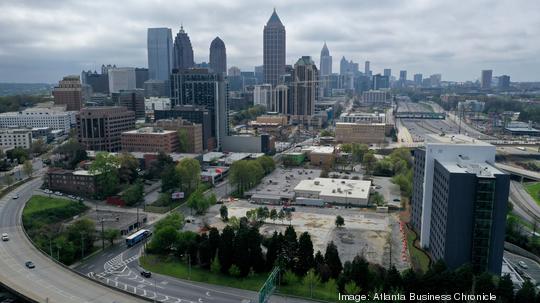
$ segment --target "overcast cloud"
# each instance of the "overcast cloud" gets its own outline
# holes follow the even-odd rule
[[[262,65],[262,29],[275,7],[287,30],[287,64],[293,64],[301,55],[312,55],[317,65],[322,44],[326,41],[333,59],[334,72],[339,70],[339,61],[342,56],[360,63],[362,71],[364,61],[369,60],[374,73],[382,73],[383,68],[392,68],[393,75],[397,75],[400,69],[406,69],[410,79],[414,73],[432,74],[441,73],[444,80],[473,80],[479,77],[481,69],[494,69],[494,75],[509,74],[513,81],[540,81],[540,0],[335,0],[285,0],[267,1],[245,0],[165,0],[143,1],[82,0],[78,1],[0,0],[0,82],[56,82],[65,74],[78,74],[84,69],[99,70],[101,64],[146,67],[146,28],[151,27],[170,27],[175,35],[182,22],[191,39],[196,62],[208,61],[209,45],[214,36],[220,36],[227,46],[228,66],[237,66],[244,70],[253,70],[254,65]]]

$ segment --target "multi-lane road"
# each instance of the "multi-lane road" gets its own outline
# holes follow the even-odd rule
[[[10,195],[4,196],[0,201],[0,233],[7,233],[11,240],[0,243],[0,281],[8,287],[26,297],[37,302],[100,302],[105,303],[120,302],[145,302],[138,298],[101,285],[77,274],[53,261],[36,249],[24,234],[21,219],[22,211],[26,202],[41,184],[41,178],[39,177],[15,189],[13,193],[19,195],[19,199],[12,199]],[[35,265],[35,269],[30,269],[25,266],[25,261],[32,261]]]

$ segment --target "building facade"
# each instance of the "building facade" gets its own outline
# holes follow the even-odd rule
[[[368,144],[375,143],[384,143],[385,137],[385,133],[386,125],[383,123],[372,123],[368,124],[364,123],[360,123],[338,122],[335,127],[335,138],[338,143],[364,143]]]
[[[89,172],[90,171],[82,170],[75,171],[56,168],[52,168],[45,174],[44,183],[47,188],[53,191],[59,191],[89,197],[93,197],[99,190],[99,188],[96,179],[96,175]]]
[[[191,68],[195,65],[192,45],[188,34],[184,30],[182,25],[180,30],[177,34],[174,40],[173,57],[173,68],[179,70]]]
[[[362,94],[362,102],[367,103],[389,103],[390,101],[388,98],[388,92],[384,91],[376,90],[371,90],[369,91],[364,91]]]
[[[0,149],[3,150],[13,148],[17,148],[30,149],[32,144],[32,129],[0,129]]]
[[[491,87],[492,78],[493,72],[492,70],[482,70],[481,74],[481,78],[480,85],[481,89],[490,89]]]
[[[173,65],[173,51],[172,32],[170,28],[148,28],[147,35],[148,71],[150,80],[155,80],[168,81]]]
[[[26,109],[20,112],[8,112],[0,114],[0,128],[25,127],[37,128],[44,127],[48,127],[54,130],[63,130],[65,133],[69,133],[70,129],[76,124],[76,116],[77,112],[73,111],[65,111],[58,108],[34,108]]]
[[[158,128],[148,127],[144,127],[136,130],[126,131],[121,134],[121,139],[122,151],[131,152],[158,152],[171,153],[179,151],[179,140],[177,131],[165,130]]]
[[[320,58],[320,75],[322,76],[326,76],[332,74],[332,55],[331,57],[327,47],[326,42],[325,42],[321,51]]]
[[[127,110],[127,107],[93,107],[82,109],[77,116],[77,121],[78,141],[83,145],[86,150],[116,152],[121,150],[121,136],[123,132],[135,129],[135,112]]]
[[[202,153],[204,148],[203,143],[203,129],[201,124],[198,124],[179,118],[175,119],[170,119],[158,120],[155,124],[156,126],[165,130],[169,130],[182,133],[186,138],[186,146],[182,146],[180,141],[179,149],[180,147],[180,152],[191,153]]]
[[[215,137],[212,136],[212,116],[207,108],[203,106],[182,106],[180,107],[175,107],[170,110],[155,110],[154,113],[155,120],[156,120],[158,124],[160,120],[167,119],[174,119],[181,118],[195,124],[201,125],[202,129],[202,142],[204,150],[213,150],[215,147]]]
[[[275,8],[272,14],[264,28],[263,35],[263,59],[264,79],[264,83],[268,83],[274,86],[278,84],[281,75],[285,74],[286,46],[286,33],[285,28],[282,23],[275,10]]]
[[[140,89],[136,89],[134,90],[123,90],[117,93],[113,93],[112,96],[113,103],[120,106],[125,107],[129,110],[135,112],[136,118],[139,119],[145,119],[145,99],[144,90]]]
[[[137,85],[135,68],[129,67],[122,67],[120,68],[112,68],[108,69],[109,91],[111,93],[117,93],[121,90],[131,90],[136,89],[136,85]]]
[[[213,72],[223,74],[221,75],[226,75],[227,71],[226,48],[224,42],[217,36],[211,43],[210,47],[209,60],[209,65]]]
[[[292,96],[292,100],[293,104],[292,109],[292,119],[297,121],[300,123],[306,123],[306,121],[311,121],[311,117],[314,113],[315,107],[315,102],[317,98],[318,86],[318,78],[319,74],[314,62],[309,56],[303,56],[298,60],[294,66],[293,81],[292,85],[293,89]]]
[[[79,76],[71,75],[73,76],[67,76],[62,79],[57,86],[53,89],[52,93],[54,98],[54,104],[57,105],[66,106],[66,110],[73,111],[77,111],[81,109],[83,105],[83,95],[81,82]]]

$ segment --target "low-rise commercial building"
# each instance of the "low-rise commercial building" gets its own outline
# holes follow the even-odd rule
[[[316,178],[313,180],[302,180],[294,189],[296,198],[300,198],[319,199],[325,203],[356,206],[367,206],[369,202],[369,196],[371,184],[371,181],[342,179],[320,178]]]
[[[384,91],[375,90],[372,90],[368,91],[364,91],[362,94],[362,103],[379,104],[390,103],[390,99],[388,97],[388,92]]]
[[[180,145],[180,151],[188,153],[203,153],[203,128],[201,124],[197,124],[181,118],[177,118],[175,119],[168,119],[160,120],[156,121],[155,125],[160,128],[167,130],[178,132],[184,136],[186,141],[186,146]]]
[[[14,148],[20,147],[18,148],[28,149],[32,146],[32,129],[0,129],[0,149],[2,150]]]
[[[385,123],[386,121],[386,117],[384,113],[369,113],[359,112],[355,112],[353,113],[342,113],[339,118],[340,122],[357,123]]]
[[[49,190],[57,191],[90,197],[94,196],[99,190],[96,179],[97,174],[84,170],[79,170],[75,171],[56,168],[51,168],[46,174],[44,180],[45,185]]]
[[[256,123],[259,124],[275,124],[280,126],[287,125],[287,116],[285,115],[263,115],[256,118]]]
[[[128,131],[121,134],[122,151],[133,152],[163,152],[168,153],[177,152],[179,149],[179,143],[178,134],[176,131],[164,130],[160,128],[146,127],[135,130]]]
[[[373,123],[369,124],[355,123],[348,123],[343,122],[339,123],[336,123],[335,132],[335,137],[337,142],[342,143],[364,143],[368,144],[375,143],[383,143],[385,140],[385,133],[386,125],[383,123]]]
[[[332,167],[335,157],[335,150],[333,146],[308,146],[310,147],[303,148],[302,151],[304,153],[308,156],[312,165],[324,167]]]

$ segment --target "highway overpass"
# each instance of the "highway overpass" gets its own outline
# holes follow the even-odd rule
[[[0,243],[0,281],[8,288],[35,302],[56,302],[60,303],[71,302],[77,303],[84,302],[101,303],[148,302],[131,295],[113,289],[88,279],[55,262],[33,246],[24,233],[21,220],[22,212],[25,204],[42,182],[39,175],[36,179],[18,187],[12,192],[20,195],[19,199],[12,199],[8,194],[0,199],[0,233],[8,233],[10,240]],[[33,270],[25,267],[25,261],[32,261],[36,266]]]
[[[496,167],[512,175],[520,177],[520,181],[524,181],[522,180],[527,179],[534,181],[540,181],[540,173],[524,169],[520,167],[508,165],[500,163],[496,163]]]
[[[447,115],[443,112],[439,113],[433,112],[419,112],[404,111],[400,112],[397,112],[395,115],[396,118],[413,119],[445,119]]]

